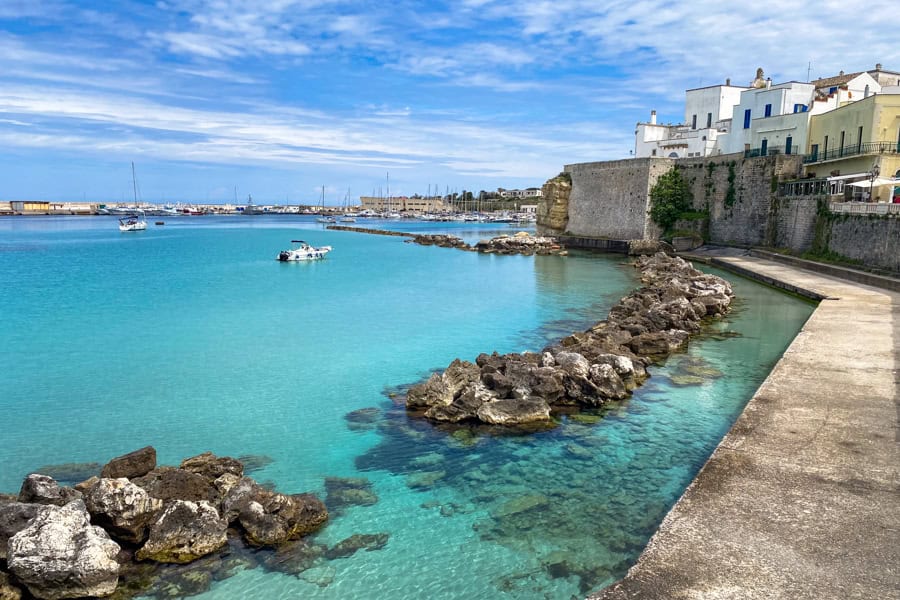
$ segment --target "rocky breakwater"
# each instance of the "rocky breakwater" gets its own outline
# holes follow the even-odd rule
[[[150,446],[110,461],[100,475],[71,487],[62,487],[48,475],[32,474],[25,479],[18,496],[0,496],[0,598],[32,597],[53,600],[65,598],[102,597],[115,593],[122,573],[139,573],[144,580],[156,565],[189,563],[218,551],[236,537],[249,547],[279,547],[318,529],[329,518],[325,505],[312,494],[287,495],[272,491],[243,475],[244,467],[238,460],[206,453],[183,460],[179,468],[156,465],[156,451]]]
[[[586,331],[573,334],[537,353],[479,355],[474,363],[456,359],[443,372],[434,374],[425,382],[412,386],[407,393],[406,406],[410,413],[445,422],[476,421],[496,425],[516,425],[550,420],[551,409],[567,407],[598,407],[611,400],[624,399],[648,377],[647,368],[652,362],[685,347],[691,334],[700,330],[704,319],[728,312],[733,293],[730,284],[717,276],[702,273],[682,259],[658,253],[640,257],[634,263],[641,271],[642,287],[627,296],[611,309],[607,318]]]
[[[519,232],[512,236],[502,235],[489,239],[481,240],[473,246],[466,243],[460,238],[445,234],[434,234],[418,235],[407,241],[422,245],[433,245],[489,254],[520,255],[559,255],[564,256],[568,253],[555,238],[542,236],[533,236],[526,232]]]

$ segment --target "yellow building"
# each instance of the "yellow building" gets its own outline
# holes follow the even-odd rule
[[[375,197],[361,196],[360,199],[362,210],[370,210],[378,212],[441,212],[445,207],[440,197],[417,197],[395,196],[387,198],[385,197]]]
[[[874,168],[883,179],[900,177],[900,88],[884,88],[881,94],[872,95],[823,114],[811,116],[804,169],[806,177],[850,176],[858,175],[860,181],[871,181]],[[890,202],[895,193],[893,185],[875,186],[871,200]],[[868,188],[859,188],[864,199],[868,197]]]

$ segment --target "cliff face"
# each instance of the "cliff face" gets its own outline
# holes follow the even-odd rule
[[[539,235],[559,235],[566,231],[568,223],[568,217],[569,199],[572,187],[571,176],[567,173],[563,173],[547,181],[542,187],[542,196],[537,209],[537,231]]]

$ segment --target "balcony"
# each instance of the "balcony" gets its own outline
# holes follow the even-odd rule
[[[839,159],[853,156],[857,156],[871,154],[896,154],[900,153],[900,142],[892,142],[882,141],[880,142],[869,142],[815,153],[804,156],[803,161],[804,164],[809,164]]]

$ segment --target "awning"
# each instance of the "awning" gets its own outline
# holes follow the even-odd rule
[[[900,179],[878,177],[873,180],[870,179],[851,183],[847,185],[855,187],[865,188],[878,187],[890,185],[895,186],[900,185]]]

